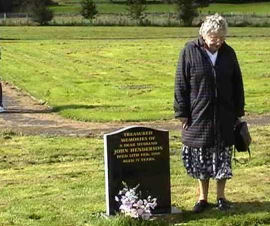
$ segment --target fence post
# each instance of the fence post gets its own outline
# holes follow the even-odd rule
[[[4,12],[4,21],[6,21],[6,12]]]
[[[28,26],[29,24],[29,16],[27,12],[26,14],[26,22]]]

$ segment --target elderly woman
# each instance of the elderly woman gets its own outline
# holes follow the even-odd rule
[[[0,113],[5,111],[3,106],[2,99],[2,86],[0,81]]]
[[[2,94],[2,90],[1,77],[0,78],[0,113],[5,111],[5,110],[3,106]],[[0,51],[0,60],[1,58],[1,49]]]
[[[183,162],[188,174],[194,178],[198,179],[199,185],[199,197],[193,209],[196,213],[201,212],[209,207],[208,198],[209,178],[215,179],[217,183],[217,208],[221,210],[226,210],[230,208],[230,204],[225,197],[225,188],[226,180],[232,177],[231,159],[232,155],[232,146],[234,142],[233,129],[240,117],[244,115],[244,92],[241,71],[234,50],[228,45],[225,42],[227,31],[227,21],[221,16],[216,14],[207,17],[200,27],[198,39],[187,43],[185,47],[181,52],[177,69],[175,83],[175,98],[174,103],[175,115],[182,123],[182,156]]]

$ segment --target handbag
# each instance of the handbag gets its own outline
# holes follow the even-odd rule
[[[239,152],[246,152],[246,150],[249,154],[249,158],[251,158],[251,154],[249,146],[250,146],[252,140],[249,132],[247,122],[245,121],[241,121],[235,126],[234,131],[234,139],[235,137],[234,144],[234,148]],[[234,153],[235,155],[235,152]]]

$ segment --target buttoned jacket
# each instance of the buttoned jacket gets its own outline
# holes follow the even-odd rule
[[[182,142],[191,147],[213,147],[218,134],[227,147],[234,144],[233,128],[237,118],[244,115],[244,92],[241,72],[236,55],[233,49],[224,42],[218,51],[215,67],[213,65],[204,47],[204,42],[202,38],[198,39],[188,43],[180,53],[179,60],[176,72],[175,82],[174,109],[176,118],[183,117],[188,118],[188,128],[182,130]]]

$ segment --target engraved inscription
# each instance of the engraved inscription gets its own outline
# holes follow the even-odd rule
[[[134,132],[129,132],[123,133],[123,135],[120,140],[119,148],[115,149],[113,153],[116,158],[124,163],[130,164],[134,163],[155,161],[158,156],[161,155],[162,150],[163,152],[163,147],[159,145],[158,144],[154,135],[153,131],[149,130],[150,131]]]

